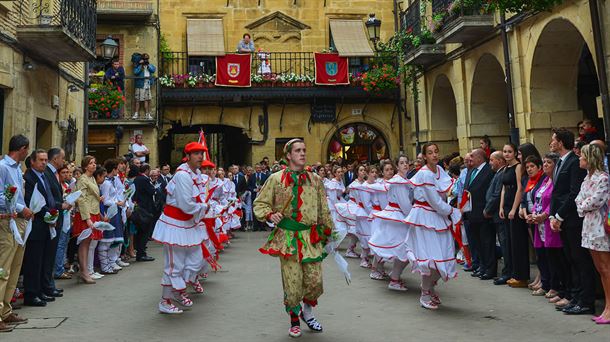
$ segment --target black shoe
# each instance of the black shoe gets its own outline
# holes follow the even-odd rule
[[[475,271],[471,273],[471,277],[479,277],[484,273],[482,273],[477,270],[478,271]]]
[[[56,291],[60,293],[63,293],[64,291],[64,289],[62,288],[55,288],[55,292]]]
[[[137,260],[135,261],[141,262],[145,262],[154,261],[155,259],[155,258],[148,256],[143,256],[135,259]]]
[[[576,305],[572,303],[568,303],[567,305],[561,306],[557,306],[555,307],[557,311],[562,311],[573,308],[575,305],[576,307]]]
[[[510,278],[505,277],[501,277],[494,280],[494,285],[505,285],[509,279]]]
[[[33,297],[35,298],[28,299],[24,299],[24,304],[25,306],[44,307],[47,305],[47,302],[37,297]]]
[[[474,268],[472,267],[464,266],[463,269],[463,271],[468,272],[473,272],[474,270]]]
[[[40,299],[46,302],[51,302],[55,301],[55,297],[49,296],[45,294],[43,294],[39,296]]]
[[[575,305],[570,308],[565,308],[567,309],[562,310],[565,314],[570,315],[581,315],[586,314],[593,315],[595,312],[594,308],[589,306],[585,306]]]
[[[487,274],[483,274],[479,276],[480,280],[489,280],[494,279],[494,276],[492,275]]]
[[[60,292],[56,290],[53,291],[44,293],[45,296],[50,297],[63,297],[63,293]]]

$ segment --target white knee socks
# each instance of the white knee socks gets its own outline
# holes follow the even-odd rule
[[[95,273],[94,272],[94,261],[95,251],[99,241],[97,240],[92,240],[90,243],[88,253],[88,259],[87,270],[89,274]]]
[[[303,318],[307,321],[312,318],[314,318],[313,312],[313,308],[308,304],[304,303],[302,307]]]

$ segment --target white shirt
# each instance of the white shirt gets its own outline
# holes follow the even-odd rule
[[[148,151],[148,149],[144,144],[140,145],[136,143],[135,142],[132,146],[132,151],[134,154],[134,155],[138,152],[144,152]],[[146,156],[142,156],[140,157],[135,157],[137,158],[142,162],[144,163],[146,160]]]
[[[146,79],[144,81],[144,88],[142,89],[149,89],[150,87],[150,81],[149,76],[150,78],[150,73],[147,66],[145,66],[144,69],[144,76]]]

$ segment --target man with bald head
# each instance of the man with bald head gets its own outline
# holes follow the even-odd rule
[[[502,253],[505,257],[508,253],[507,238],[503,230],[502,220],[499,216],[500,197],[502,188],[502,177],[506,162],[501,151],[495,151],[490,156],[489,163],[493,172],[495,173],[485,196],[486,204],[483,214],[486,218],[490,219],[499,240]],[[507,280],[511,278],[512,271],[509,258],[505,258],[504,265],[502,272],[502,276],[494,281],[495,285],[505,284]],[[481,279],[491,279],[497,276],[497,263],[494,252],[494,259],[492,263],[489,263],[486,269],[486,275],[482,276]],[[494,238],[493,247],[495,253],[495,240]],[[487,248],[484,245],[482,249]]]
[[[487,272],[488,268],[492,271],[492,263],[495,262],[495,231],[489,219],[485,217],[483,213],[486,203],[485,195],[490,185],[493,176],[493,172],[487,160],[487,155],[483,149],[477,148],[470,153],[470,161],[471,169],[467,172],[464,184],[464,191],[470,192],[471,212],[464,212],[464,219],[468,240],[473,262],[473,277],[484,277],[487,279],[492,279]]]

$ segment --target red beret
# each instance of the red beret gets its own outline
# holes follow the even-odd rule
[[[184,151],[185,154],[188,154],[196,152],[207,152],[207,148],[202,145],[202,144],[195,142],[190,142],[185,146]]]
[[[217,166],[214,163],[208,160],[204,160],[201,165],[202,168],[214,168]]]

